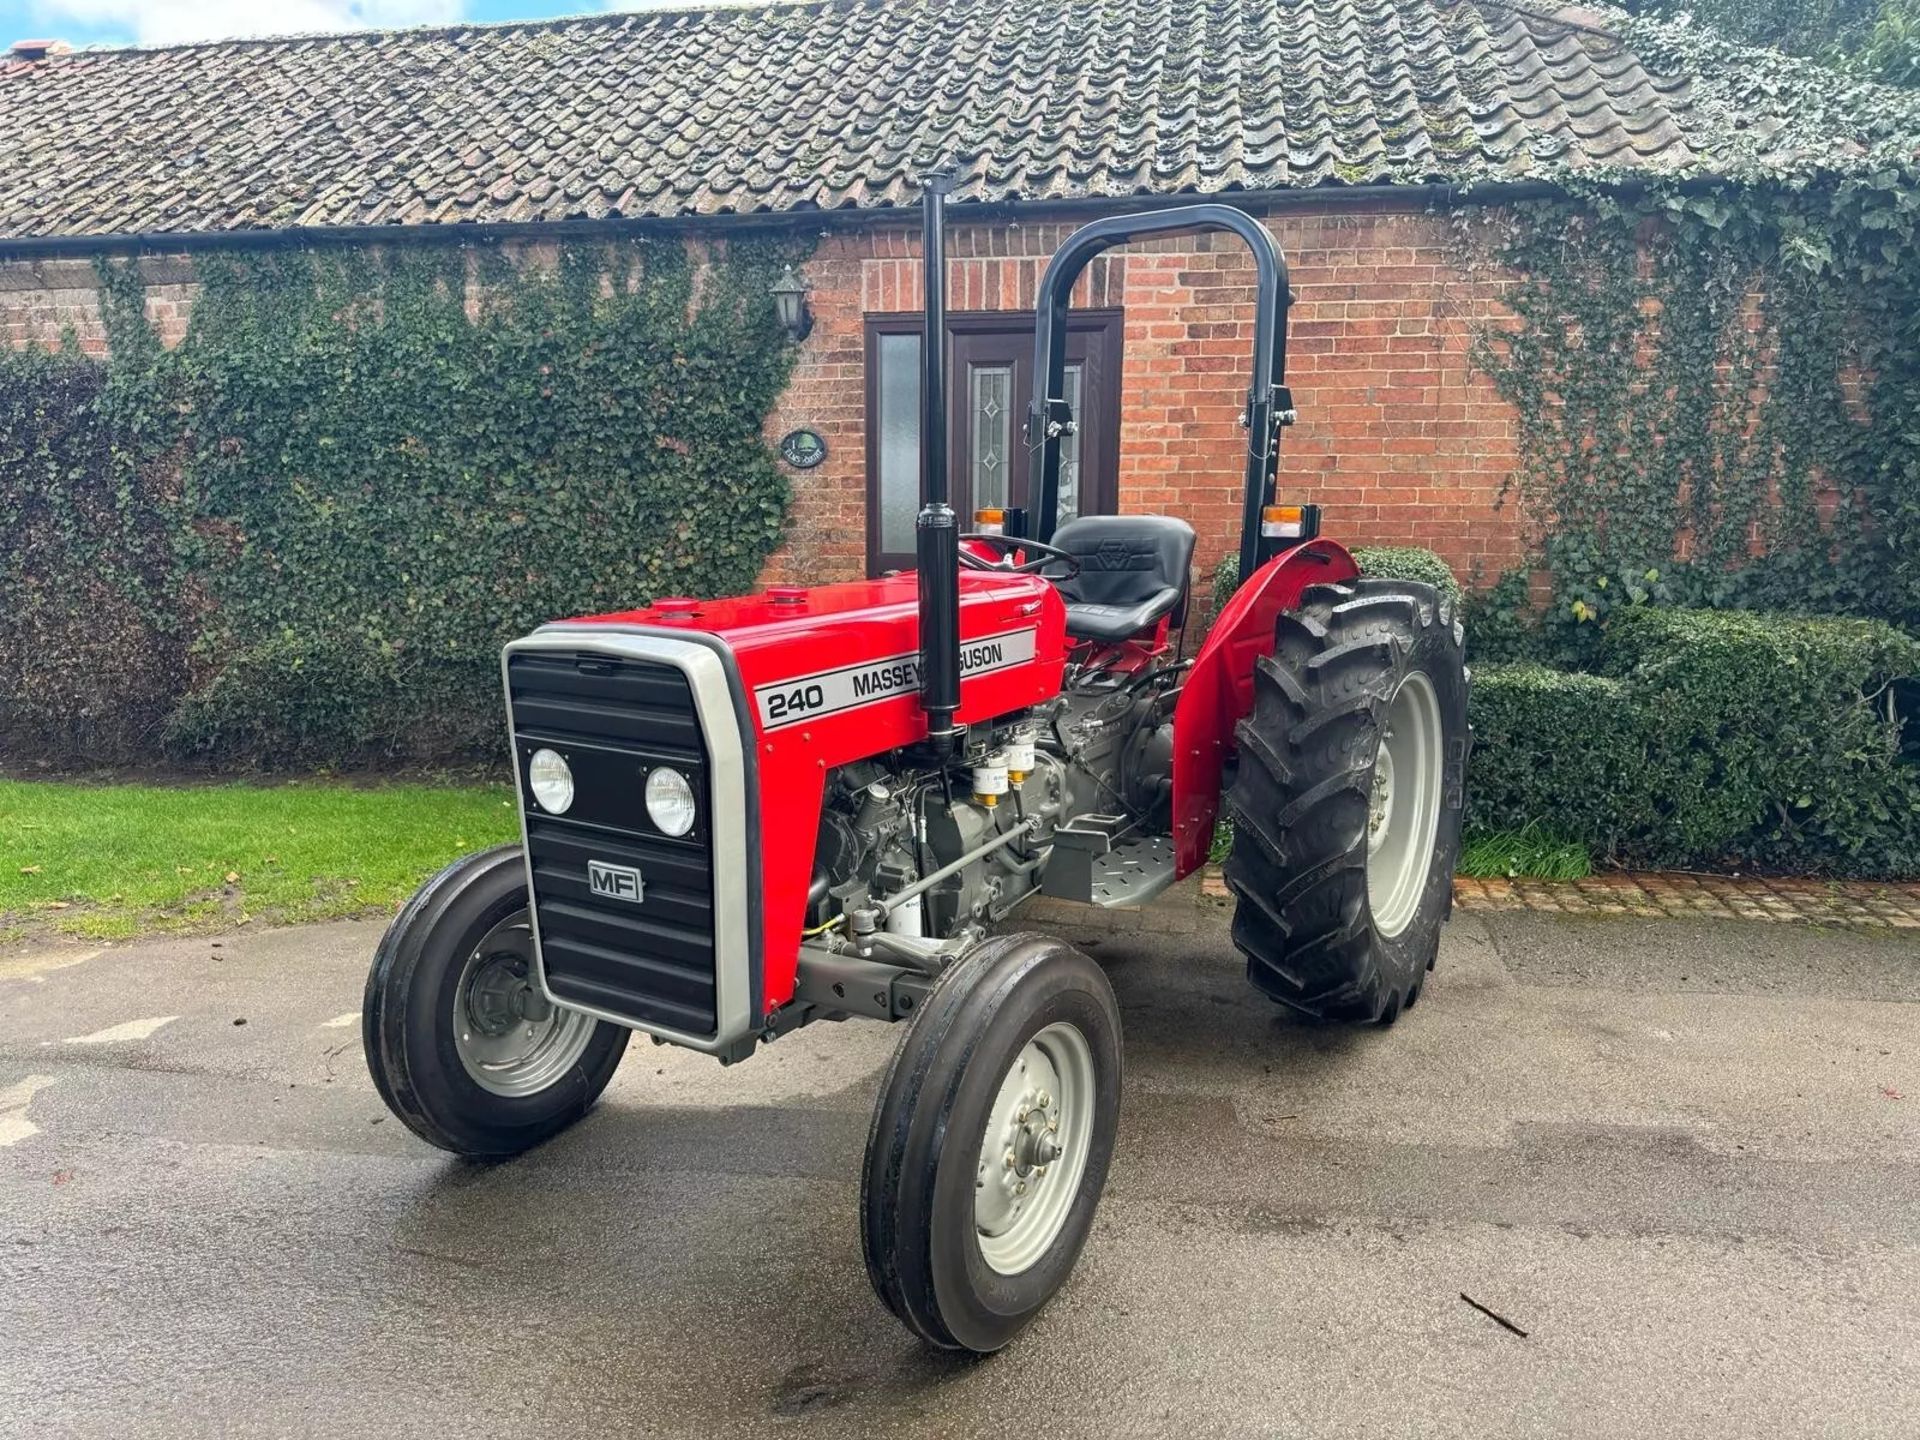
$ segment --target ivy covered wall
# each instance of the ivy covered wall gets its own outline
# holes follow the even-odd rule
[[[768,286],[795,250],[778,242],[737,242],[696,257],[676,243],[625,240],[560,248],[533,262],[491,249],[439,247],[214,254],[195,260],[199,293],[179,344],[164,346],[137,267],[108,261],[98,268],[106,346],[0,351],[0,760],[76,764],[188,759],[300,764],[449,759],[489,753],[498,745],[497,652],[503,641],[546,619],[679,593],[716,594],[748,588],[780,535],[790,496],[761,424],[786,384],[793,353],[773,318]]]
[[[1920,634],[1920,97],[1862,84],[1840,99],[1803,72],[1698,32],[1648,29],[1638,40],[1650,59],[1711,73],[1744,60],[1739,84],[1796,96],[1797,130],[1753,136],[1756,158],[1718,178],[1687,176],[1624,188],[1602,178],[1570,184],[1566,197],[1456,215],[1462,266],[1500,275],[1508,314],[1477,329],[1472,356],[1512,406],[1519,423],[1518,462],[1508,490],[1552,599],[1543,616],[1530,615],[1542,587],[1512,575],[1483,615],[1482,654],[1516,648],[1563,662],[1591,660],[1599,631],[1618,607],[1649,603],[1875,617]],[[1822,154],[1827,104],[1882,111],[1885,135],[1872,148]],[[1804,154],[1805,166],[1782,165],[1781,152]]]

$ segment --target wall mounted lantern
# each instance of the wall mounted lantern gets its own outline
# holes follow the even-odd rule
[[[769,288],[775,302],[778,321],[795,342],[804,341],[811,331],[813,319],[807,304],[808,287],[791,266],[787,264],[780,278]]]

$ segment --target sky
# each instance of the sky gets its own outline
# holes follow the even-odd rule
[[[0,0],[0,48],[20,38],[56,38],[77,46],[161,44],[249,35],[303,33],[460,22],[522,19],[614,9],[650,9],[645,0]]]

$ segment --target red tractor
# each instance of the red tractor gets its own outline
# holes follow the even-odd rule
[[[1288,273],[1273,237],[1246,213],[1214,203],[1100,220],[1074,233],[1051,262],[1039,292],[1034,398],[1028,416],[1034,506],[962,535],[946,488],[943,196],[935,183],[925,199],[926,307],[918,573],[720,600],[664,599],[641,609],[549,624],[505,647],[503,670],[524,842],[466,857],[426,883],[385,932],[366,987],[363,1040],[372,1077],[392,1111],[429,1142],[468,1157],[510,1156],[579,1119],[608,1084],[633,1030],[733,1062],[813,1021],[868,1017],[904,1027],[874,1108],[860,1198],[864,1251],[874,1289],[906,1326],[935,1346],[987,1353],[1005,1345],[1064,1282],[1088,1236],[1115,1142],[1121,1077],[1120,1015],[1103,970],[1061,940],[1002,928],[1033,895],[1132,907],[1206,863],[1223,801],[1234,824],[1232,935],[1257,990],[1322,1019],[1389,1023],[1418,997],[1450,908],[1468,745],[1462,627],[1447,598],[1423,584],[1361,578],[1346,550],[1318,536],[1315,508],[1272,504],[1280,429],[1294,418],[1284,374]],[[1062,386],[1070,290],[1094,254],[1132,239],[1230,231],[1252,249],[1258,286],[1239,588],[1185,659],[1193,530],[1174,516],[1058,516],[1060,445],[1075,423]]]

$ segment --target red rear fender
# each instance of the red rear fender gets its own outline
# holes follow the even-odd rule
[[[1283,553],[1259,569],[1234,593],[1206,636],[1176,706],[1173,802],[1177,873],[1184,877],[1206,861],[1218,813],[1223,764],[1234,743],[1234,725],[1251,710],[1255,661],[1272,650],[1277,617],[1298,605],[1303,591],[1312,584],[1352,580],[1359,573],[1348,551],[1332,541],[1316,540]]]

